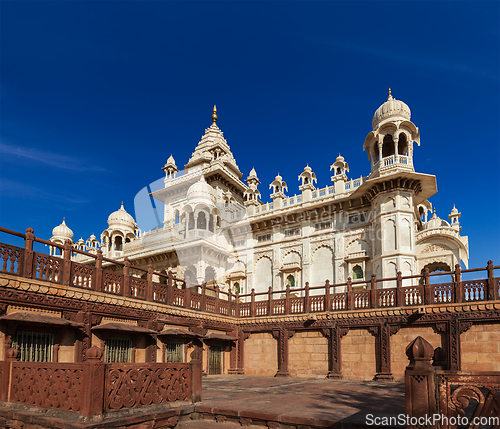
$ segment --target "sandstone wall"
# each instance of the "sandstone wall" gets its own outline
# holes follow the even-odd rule
[[[294,336],[289,339],[289,372],[292,377],[313,377],[324,378],[328,372],[328,339],[323,336],[319,331],[307,331],[303,332],[296,332]]]
[[[342,339],[342,344],[341,348],[342,356],[342,373],[345,379],[352,380],[372,380],[376,373],[375,337],[370,334],[367,330],[361,329],[351,329]]]
[[[276,373],[278,368],[277,349],[277,342],[270,333],[254,333],[245,341],[244,370],[246,375],[251,375],[274,376]]]
[[[500,371],[500,326],[492,324],[485,324],[483,325],[474,325],[467,331],[461,335],[462,371]]]

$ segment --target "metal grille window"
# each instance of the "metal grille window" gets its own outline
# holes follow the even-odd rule
[[[285,236],[291,236],[300,235],[300,228],[296,227],[297,228],[288,229],[284,231]]]
[[[171,341],[166,344],[165,357],[165,362],[184,362],[184,343],[176,341]]]
[[[53,358],[54,344],[54,335],[50,333],[25,331],[17,331],[14,337],[12,347],[17,349],[19,352],[19,360],[26,362],[52,362]]]
[[[331,223],[330,221],[326,221],[324,222],[320,222],[315,224],[315,230],[319,230],[328,229],[331,227]]]
[[[270,234],[266,234],[258,236],[257,237],[257,241],[260,242],[271,241],[271,234],[269,233]]]
[[[132,340],[129,338],[110,338],[106,340],[105,349],[105,363],[131,363],[132,359]]]

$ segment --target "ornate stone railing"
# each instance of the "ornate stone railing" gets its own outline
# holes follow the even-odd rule
[[[419,336],[408,345],[406,353],[410,361],[405,373],[407,429],[423,428],[432,429],[450,429],[458,427],[471,428],[487,427],[496,428],[500,427],[500,372],[487,371],[481,372],[450,371],[443,367],[439,357],[447,354],[440,348],[434,349],[429,342]]]
[[[51,282],[67,286],[165,304],[176,307],[240,318],[266,316],[397,307],[412,307],[426,305],[488,301],[499,299],[499,278],[494,276],[494,270],[500,268],[489,261],[485,268],[462,270],[458,264],[453,272],[431,273],[427,269],[420,275],[404,276],[399,272],[397,277],[377,279],[374,275],[369,279],[353,281],[349,277],[345,283],[332,284],[327,280],[324,286],[311,287],[306,281],[305,288],[287,287],[282,290],[274,290],[270,287],[267,292],[255,292],[254,288],[249,295],[222,291],[218,286],[194,285],[173,276],[172,272],[165,274],[153,271],[151,264],[145,269],[132,265],[128,259],[122,262],[104,258],[100,250],[93,254],[73,249],[69,240],[63,246],[37,238],[30,228],[23,234],[0,227],[1,232],[25,238],[25,249],[0,243],[0,273]],[[63,257],[52,256],[33,251],[34,241],[61,248]],[[71,255],[76,251],[88,256],[93,264],[82,264],[71,260]],[[477,280],[462,280],[463,273],[486,272],[486,278]],[[431,277],[444,275],[451,277],[452,282],[432,284]],[[111,263],[123,272],[102,269],[103,260]],[[145,278],[134,277],[129,270],[145,273]],[[292,265],[283,269],[299,269]],[[154,282],[152,277],[159,278],[161,282]]]
[[[188,363],[142,363],[132,364],[102,363],[102,350],[94,346],[88,350],[86,363],[51,363],[17,362],[18,352],[14,347],[7,350],[5,361],[0,361],[0,401],[15,403],[42,408],[76,412],[85,416],[90,417],[113,411],[179,401],[197,402],[201,401],[202,375],[200,352]]]

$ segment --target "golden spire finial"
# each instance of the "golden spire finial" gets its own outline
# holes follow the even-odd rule
[[[388,93],[388,100],[394,99],[393,98],[391,92],[391,88],[389,88]]]
[[[214,126],[216,123],[218,118],[217,114],[217,110],[216,105],[214,105],[213,110],[212,118]]]

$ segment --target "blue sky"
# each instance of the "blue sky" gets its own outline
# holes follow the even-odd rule
[[[340,151],[350,166],[349,178],[368,174],[371,168],[362,144],[371,127],[373,112],[387,99],[387,89],[410,106],[414,123],[420,128],[421,146],[414,149],[415,171],[437,175],[438,194],[430,199],[440,217],[446,219],[454,203],[462,214],[462,233],[469,236],[472,267],[484,266],[489,258],[500,265],[500,124],[500,3],[496,1],[388,1],[254,2],[82,1],[1,1],[0,30],[0,225],[23,232],[30,225],[38,236],[48,239],[64,216],[76,239],[103,232],[109,214],[119,208],[121,200],[132,215],[136,192],[165,175],[160,169],[172,152],[179,167],[185,164],[210,122],[212,106],[217,103],[219,122],[245,179],[253,166],[262,182],[259,188],[265,201],[269,201],[269,185],[279,171],[289,186],[289,196],[299,192],[297,177],[308,162],[317,176],[319,188],[331,184],[329,168]]]

